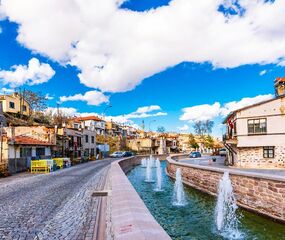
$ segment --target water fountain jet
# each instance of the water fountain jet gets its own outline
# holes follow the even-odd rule
[[[144,157],[142,160],[141,158],[141,167],[146,168],[147,166],[147,161]]]
[[[185,198],[185,194],[183,185],[182,181],[181,170],[180,168],[177,168],[176,173],[176,179],[174,188],[173,199],[173,205],[176,206],[185,206],[187,203]]]
[[[152,166],[152,163],[150,159],[148,159],[147,162],[146,171],[146,175],[145,182],[149,182],[150,183],[154,182],[152,178],[152,168],[151,170]]]
[[[156,161],[156,177],[157,179],[156,184],[156,188],[153,190],[158,191],[156,192],[162,191],[162,174],[161,170],[160,161],[158,158]]]
[[[242,236],[238,229],[239,220],[236,214],[237,206],[235,197],[233,193],[233,189],[230,178],[228,172],[225,172],[223,176],[220,180],[218,190],[218,196],[215,210],[216,216],[216,226],[218,230],[218,231],[222,233],[222,235],[230,236],[231,239],[238,239]]]

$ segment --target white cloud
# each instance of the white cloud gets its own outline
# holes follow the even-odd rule
[[[76,116],[80,115],[77,110],[77,109],[70,107],[62,107],[58,108],[52,107],[48,107],[46,110],[47,113],[49,113],[49,112],[53,114],[54,115],[58,113],[58,111],[62,114],[69,116]]]
[[[122,124],[135,125],[134,121],[132,119],[144,118],[153,117],[164,116],[168,114],[165,112],[156,112],[158,109],[161,110],[160,106],[152,105],[150,106],[140,107],[134,112],[128,114],[113,116],[105,116],[104,120],[110,121],[114,121],[114,122]],[[68,116],[94,116],[92,115],[98,116],[103,118],[102,114],[97,113],[93,112],[79,112],[78,109],[71,107],[59,107],[59,111],[64,114]],[[57,114],[57,108],[53,107],[50,107],[45,111],[53,113],[51,114]]]
[[[50,94],[46,94],[45,97],[47,100],[53,100],[54,98],[55,97],[48,95]]]
[[[218,116],[219,115],[221,106],[220,103],[217,102],[212,105],[207,104],[190,107],[182,109],[183,113],[184,112],[182,116],[181,115],[180,120],[185,121],[193,122],[198,121],[204,121],[212,119]]]
[[[55,72],[51,67],[49,64],[44,63],[40,63],[38,59],[34,58],[32,58],[31,60],[30,58],[28,65],[16,65],[12,66],[10,71],[1,70],[0,73],[0,81],[2,81],[4,85],[8,85],[12,87],[15,87],[20,86],[26,84],[31,85],[35,85],[44,83],[48,81],[54,76]]]
[[[274,97],[272,94],[268,94],[266,95],[259,95],[255,97],[250,98],[250,97],[243,98],[239,101],[234,101],[224,104],[224,105],[221,109],[221,115],[224,116],[228,115],[229,113],[238,109],[252,105],[257,103],[271,99]]]
[[[85,95],[80,94],[76,94],[72,96],[61,96],[60,99],[61,102],[72,101],[83,101],[87,102],[88,105],[93,105],[97,106],[103,103],[105,103],[109,102],[109,96],[104,95],[103,93],[95,90],[91,91],[89,91],[84,94]]]
[[[264,101],[271,99],[274,97],[271,93],[266,95],[259,95],[255,97],[251,97],[242,98],[242,99],[238,101],[234,101],[226,103],[222,106],[219,102],[217,102],[212,105],[207,104],[190,107],[182,109],[183,113],[181,117],[180,116],[180,120],[185,121],[187,121],[191,123],[197,121],[201,121],[212,120],[217,117],[222,116],[220,117],[224,117],[227,115],[231,112],[239,109],[245,107]]]
[[[161,107],[157,105],[153,105],[149,106],[139,107],[136,111],[136,113],[145,113],[158,110],[161,110]]]
[[[17,40],[23,45],[56,61],[76,66],[80,71],[79,77],[81,82],[87,86],[104,91],[117,92],[130,90],[136,87],[145,78],[182,62],[212,63],[214,67],[230,68],[248,64],[263,64],[284,62],[285,56],[285,19],[284,14],[285,0],[277,0],[273,2],[260,0],[240,0],[239,3],[244,12],[233,3],[237,1],[211,0],[196,1],[186,0],[172,0],[169,5],[143,12],[135,12],[130,10],[120,9],[119,4],[124,1],[110,0],[87,0],[83,1],[75,0],[25,0],[2,0],[1,11],[12,21],[19,24]],[[239,13],[235,15],[225,15],[217,10],[221,4]]]
[[[181,131],[185,131],[189,130],[189,126],[187,124],[183,124],[185,125],[181,127],[178,127],[178,130]]]
[[[162,107],[155,105],[149,105],[151,106],[146,106],[137,108],[137,110],[128,114],[121,115],[115,116],[110,116],[106,117],[107,120],[111,120],[115,122],[122,123],[133,123],[133,119],[147,118],[152,117],[165,116],[168,114],[165,112],[157,111],[162,109],[160,108]]]
[[[267,70],[263,70],[261,71],[260,71],[259,75],[262,76],[266,74],[267,72]]]
[[[14,92],[15,92],[15,90],[11,88],[7,88],[4,87],[0,90],[0,94],[10,94]]]

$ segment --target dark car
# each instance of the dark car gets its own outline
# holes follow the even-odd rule
[[[191,152],[189,156],[191,158],[198,158],[202,156],[200,152],[196,151],[198,152]]]
[[[130,157],[134,155],[133,152],[128,151],[124,151],[126,152],[123,152],[123,157]]]

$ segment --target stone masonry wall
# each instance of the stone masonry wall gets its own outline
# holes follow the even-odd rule
[[[239,148],[238,151],[238,161],[236,162],[236,166],[238,167],[251,168],[284,168],[285,166],[285,146],[276,146],[275,149],[275,158],[263,158],[263,148],[261,147],[249,148]]]
[[[232,182],[235,195],[239,206],[266,216],[285,222],[285,179],[266,179],[266,177],[256,174],[250,174],[238,173],[241,171],[235,170],[229,170],[230,176]],[[218,170],[211,167],[203,166],[198,166],[187,164],[178,163],[168,158],[167,173],[173,178],[175,178],[175,173],[177,168],[181,168],[184,183],[197,189],[212,195],[217,195],[218,184],[223,174],[223,170]]]

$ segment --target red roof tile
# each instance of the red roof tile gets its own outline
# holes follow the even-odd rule
[[[14,140],[15,142],[15,144],[20,145],[35,145],[48,146],[55,145],[49,142],[42,141],[31,137],[25,136],[16,136]]]
[[[100,118],[96,116],[87,116],[85,117],[81,117],[75,118],[75,120],[80,121],[86,121],[90,120],[99,121],[105,121]]]

